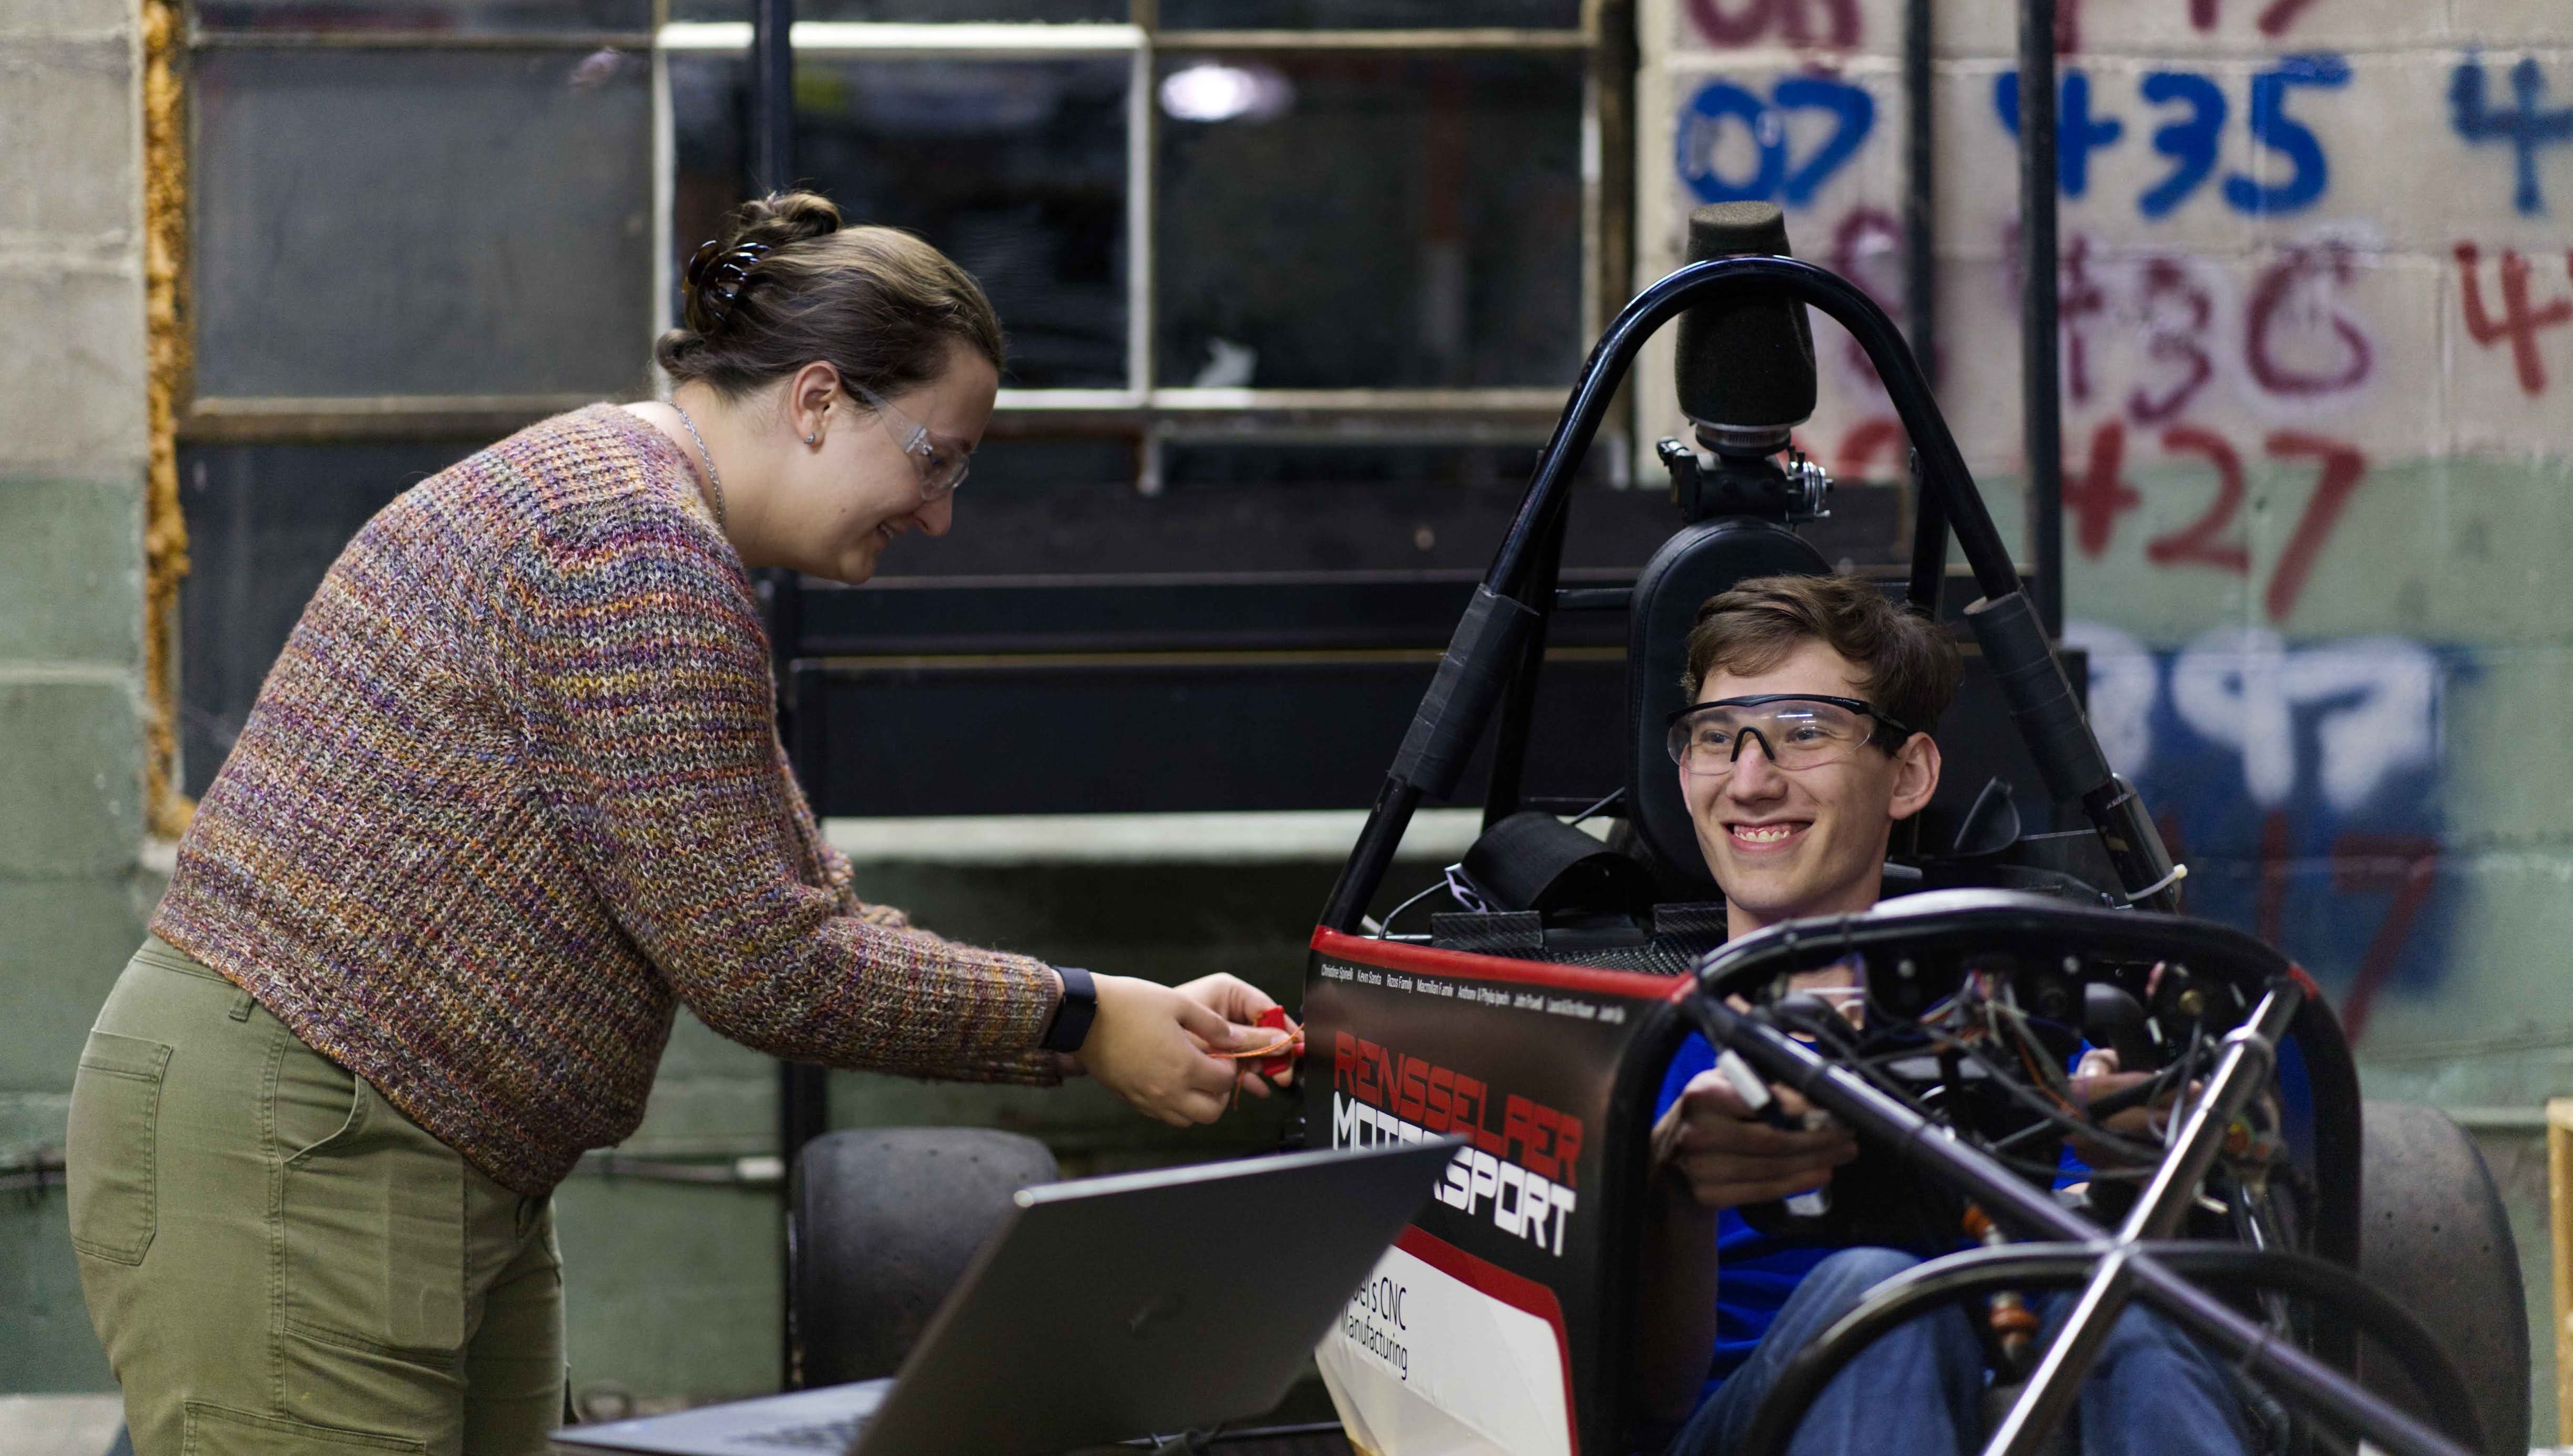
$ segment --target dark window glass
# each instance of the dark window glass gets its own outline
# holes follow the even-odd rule
[[[1573,29],[1579,27],[1580,0],[1162,0],[1159,24],[1168,29],[1226,28],[1398,29],[1481,27]]]
[[[197,23],[207,31],[332,32],[352,31],[470,34],[598,31],[638,33],[648,30],[653,16],[650,0],[198,0],[192,9]]]
[[[1537,452],[1533,443],[1170,443],[1163,448],[1161,492],[1147,496],[1137,490],[1135,445],[1131,439],[986,441],[946,537],[906,536],[880,565],[887,578],[1074,576],[1172,573],[1454,571],[1469,579],[1486,567],[1522,496]],[[1676,522],[1665,491],[1607,490],[1607,449],[1593,450],[1581,468],[1570,561],[1633,568]]]
[[[1568,382],[1580,355],[1582,62],[1574,56],[1311,55],[1172,57],[1160,63],[1161,173],[1157,205],[1158,382],[1167,385],[1286,387],[1493,386]]]
[[[210,396],[612,394],[641,388],[649,353],[650,69],[645,56],[623,52],[220,50],[195,58],[197,391]]]
[[[328,568],[358,529],[402,490],[481,447],[478,441],[387,444],[192,446],[182,449],[179,466],[191,564],[181,592],[182,744],[186,793],[202,795],[237,738],[267,674]]]
[[[989,294],[1009,336],[1011,359],[1004,384],[1019,387],[1117,387],[1126,383],[1127,283],[1127,57],[1111,56],[1030,61],[804,60],[796,66],[796,173],[834,201],[849,221],[893,225],[922,235],[975,275]],[[714,231],[743,188],[746,64],[737,57],[679,56],[669,60],[676,136],[675,256],[682,259]]]

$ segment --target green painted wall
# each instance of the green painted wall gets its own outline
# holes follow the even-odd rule
[[[145,450],[138,110],[134,77],[134,15],[120,0],[55,0],[0,9],[0,1172],[61,1143],[71,1072],[93,1014],[140,933],[157,884],[140,869],[141,478]],[[80,1301],[59,1191],[0,1198],[0,1390],[93,1391],[111,1383]]]

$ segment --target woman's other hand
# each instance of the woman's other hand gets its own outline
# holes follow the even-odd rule
[[[1209,994],[1230,998],[1245,995],[1267,1001],[1254,989],[1230,976],[1210,977],[1177,989],[1132,977],[1095,976],[1098,1010],[1083,1047],[1073,1058],[1085,1072],[1144,1113],[1174,1125],[1213,1122],[1226,1110],[1239,1074],[1235,1064],[1209,1054],[1239,1046],[1235,1025],[1199,993],[1208,983],[1229,982],[1239,991],[1217,988]]]

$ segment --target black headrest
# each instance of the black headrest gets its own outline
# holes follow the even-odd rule
[[[1654,907],[1654,881],[1640,864],[1544,811],[1526,811],[1504,818],[1481,834],[1464,856],[1459,870],[1496,910],[1578,913],[1626,913],[1641,919]]]
[[[1686,638],[1704,601],[1742,581],[1770,575],[1827,573],[1830,567],[1812,545],[1778,524],[1741,518],[1724,518],[1687,526],[1668,539],[1642,569],[1632,594],[1628,683],[1630,718],[1629,808],[1634,829],[1669,878],[1709,899],[1714,894],[1666,746],[1667,718],[1683,705],[1681,680],[1686,666]]]

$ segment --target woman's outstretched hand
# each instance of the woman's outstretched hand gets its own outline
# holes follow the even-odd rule
[[[1279,1087],[1291,1084],[1294,1069],[1290,1059],[1280,1069],[1281,1057],[1256,1057],[1259,1049],[1287,1048],[1300,1053],[1301,1035],[1275,1000],[1266,993],[1232,975],[1218,973],[1185,984],[1175,989],[1219,1014],[1238,1029],[1232,1059],[1238,1068],[1238,1091],[1255,1097],[1270,1096],[1273,1079]]]
[[[1233,981],[1231,977],[1214,977],[1177,989],[1134,978],[1096,975],[1097,1015],[1082,1048],[1073,1057],[1084,1071],[1145,1114],[1175,1125],[1212,1122],[1227,1109],[1237,1081],[1237,1065],[1209,1054],[1239,1046],[1236,1026],[1195,991],[1213,981]],[[1260,994],[1236,981],[1244,993]]]

